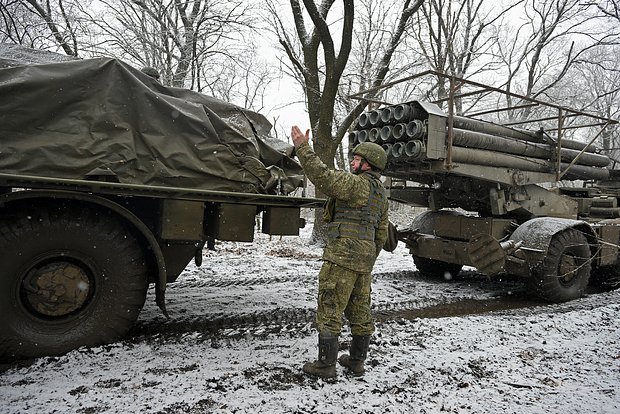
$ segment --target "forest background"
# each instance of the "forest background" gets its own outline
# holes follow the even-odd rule
[[[329,165],[346,169],[346,134],[358,115],[378,102],[400,102],[419,99],[442,102],[448,91],[447,79],[438,77],[381,88],[386,84],[429,69],[501,88],[527,98],[541,99],[606,118],[617,118],[620,111],[620,0],[391,0],[323,0],[319,3],[309,0],[265,0],[259,2],[236,0],[0,0],[0,41],[61,53],[78,58],[115,57],[137,67],[152,66],[160,72],[162,84],[192,89],[262,113],[272,121],[275,136],[286,141],[292,123],[312,129],[316,153]],[[515,108],[496,116],[518,119],[541,115],[519,99],[505,97],[486,97],[486,106]],[[603,148],[610,156],[620,145],[618,130],[608,127],[602,135]],[[456,111],[467,116],[469,102],[460,102]]]

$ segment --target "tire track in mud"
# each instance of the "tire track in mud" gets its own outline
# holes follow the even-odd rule
[[[150,321],[139,322],[132,328],[129,337],[157,334],[172,335],[195,331],[206,333],[215,334],[223,330],[241,330],[245,332],[269,327],[276,330],[280,327],[305,325],[314,323],[315,317],[315,310],[306,308],[278,308],[271,310],[239,314],[225,314],[221,313],[189,316],[167,319],[160,317]],[[381,321],[390,319],[390,315],[413,310],[422,306],[428,306],[428,303],[422,303],[418,301],[406,301],[397,303],[381,304],[372,307],[373,316]]]
[[[167,289],[173,290],[187,288],[199,288],[250,287],[258,285],[265,285],[296,282],[310,282],[315,283],[317,275],[304,273],[292,273],[278,276],[237,278],[231,279],[206,279],[196,280],[196,279],[179,282],[175,282],[168,284]],[[427,281],[432,281],[438,283],[448,282],[447,280],[423,278],[417,275],[416,270],[400,270],[402,271],[373,273],[373,280],[401,280],[414,281],[418,280]],[[454,281],[475,280],[484,280],[484,277],[473,271],[463,271]]]
[[[236,287],[250,287],[260,285],[265,285],[298,282],[315,282],[317,276],[313,274],[297,273],[299,274],[287,274],[279,276],[259,277],[252,277],[228,279],[215,279],[189,280],[181,282],[175,282],[168,284],[167,289],[173,290],[188,288],[213,288]],[[413,271],[409,270],[408,271],[388,272],[373,274],[373,278],[384,280],[414,280]]]
[[[215,288],[238,287],[248,287],[275,284],[297,282],[302,282],[313,281],[310,276],[303,274],[287,274],[287,275],[268,277],[255,277],[228,279],[215,279],[195,280],[183,281],[182,283],[176,282],[170,283],[166,288],[171,290],[189,288]]]
[[[304,325],[310,323],[314,320],[315,311],[311,309],[294,308],[282,309],[278,308],[273,310],[243,314],[219,314],[169,319],[158,319],[146,322],[138,322],[130,332],[129,337],[158,334],[175,336],[176,335],[194,331],[209,334],[217,334],[225,330],[237,330],[240,334],[260,330],[268,327],[275,331],[290,325]]]
[[[317,274],[296,273],[298,274],[287,274],[278,276],[260,277],[252,277],[228,279],[206,279],[196,280],[196,279],[179,282],[174,282],[167,285],[167,289],[173,290],[188,288],[213,288],[236,287],[250,287],[260,285],[265,285],[298,282],[310,282],[315,283]],[[374,280],[416,280],[413,269],[394,272],[385,272],[373,274]]]
[[[507,288],[505,293],[484,299],[450,294],[434,297],[373,304],[372,309],[373,316],[377,322],[386,322],[404,319],[455,317],[492,313],[502,315],[521,311],[523,314],[558,313],[581,309],[589,309],[614,303],[613,299],[607,299],[604,293],[592,292],[591,296],[596,299],[584,302],[574,301],[561,304],[550,304],[532,299],[520,294],[509,294]],[[137,337],[159,334],[166,336],[176,336],[190,332],[197,332],[209,335],[221,335],[225,330],[227,337],[250,335],[259,335],[266,333],[291,332],[313,324],[315,317],[315,308],[276,308],[271,310],[243,313],[223,313],[195,315],[184,315],[167,319],[159,316],[152,320],[138,322],[130,332],[129,337]],[[188,280],[176,286],[179,288],[210,287],[214,288],[247,287],[296,282],[314,283],[316,275],[296,274],[290,274],[274,277],[250,277],[238,279],[212,280]],[[377,273],[372,276],[382,280],[416,280],[411,270]],[[485,278],[474,272],[467,272],[454,282],[469,282]],[[447,283],[441,280],[421,279],[430,283]],[[172,283],[169,288],[174,289]]]
[[[315,310],[300,308],[278,308],[272,310],[241,314],[212,314],[168,319],[160,318],[150,321],[139,322],[130,333],[130,337],[158,334],[173,336],[190,332],[199,332],[207,334],[218,334],[225,330],[234,330],[240,335],[260,331],[276,332],[313,323],[315,318]],[[395,303],[377,304],[372,307],[373,316],[377,322],[386,322],[400,319],[435,318],[487,313],[502,310],[516,309],[541,304],[537,302],[500,298],[484,300],[466,299],[450,302],[446,297],[438,300],[428,300],[424,301],[414,300]],[[235,336],[234,332],[229,335]]]

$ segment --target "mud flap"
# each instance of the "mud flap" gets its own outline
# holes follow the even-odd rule
[[[506,261],[506,253],[502,248],[499,242],[491,236],[486,234],[478,234],[471,238],[467,251],[471,262],[481,273],[488,275],[493,275],[501,272],[504,268]]]
[[[486,234],[479,234],[472,237],[470,241],[467,249],[470,261],[480,272],[486,275],[495,275],[505,270],[506,262],[509,254],[515,251],[521,246],[521,242],[517,243],[511,240],[504,242],[500,242],[490,235]]]
[[[196,243],[196,249],[194,257],[194,262],[197,267],[201,267],[203,259],[202,256],[202,252],[207,241],[203,241],[201,242]]]
[[[153,249],[154,254],[157,261],[157,277],[155,281],[156,289],[156,303],[164,315],[168,318],[170,317],[166,309],[165,300],[165,294],[167,283],[167,273],[164,259],[161,251],[158,247],[157,249]]]
[[[164,282],[163,287],[158,283],[158,285],[156,289],[156,303],[166,318],[170,318],[170,317],[167,311],[165,303],[165,290],[166,286]]]
[[[156,303],[166,318],[170,318],[166,308],[165,301],[165,294],[167,283],[167,272],[164,258],[162,253],[158,246],[155,244],[150,247],[157,247],[153,249],[157,263],[157,277],[155,281],[156,289]]]

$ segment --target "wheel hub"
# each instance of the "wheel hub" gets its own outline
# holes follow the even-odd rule
[[[578,264],[575,257],[570,255],[563,255],[560,263],[559,272],[560,279],[565,283],[569,283],[577,276]]]
[[[31,269],[23,280],[23,286],[27,303],[33,310],[45,316],[54,317],[67,315],[81,308],[88,299],[91,285],[86,269],[68,261],[56,261]]]

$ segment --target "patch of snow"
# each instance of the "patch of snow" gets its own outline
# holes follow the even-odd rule
[[[354,379],[338,367],[338,380],[326,381],[307,378],[300,372],[303,362],[316,358],[316,334],[310,323],[289,323],[285,320],[246,328],[231,325],[214,332],[195,322],[201,318],[234,316],[288,309],[314,310],[321,249],[310,242],[309,226],[300,237],[270,237],[258,233],[254,244],[217,242],[217,252],[205,251],[202,268],[190,265],[175,284],[170,285],[167,294],[171,321],[166,321],[154,304],[152,289],[135,332],[123,341],[105,346],[78,349],[63,356],[38,358],[30,363],[15,364],[0,375],[0,413],[364,413],[619,413],[620,405],[620,291],[595,294],[566,304],[531,307],[458,317],[405,319],[397,318],[378,323],[371,341],[366,376]],[[429,303],[453,297],[488,299],[520,287],[518,282],[501,283],[472,276],[447,282],[418,279],[408,250],[401,243],[394,253],[382,252],[374,269],[373,305],[388,308],[390,303]],[[141,333],[140,327],[170,324],[172,329]],[[344,346],[351,338],[346,327],[341,338]]]

